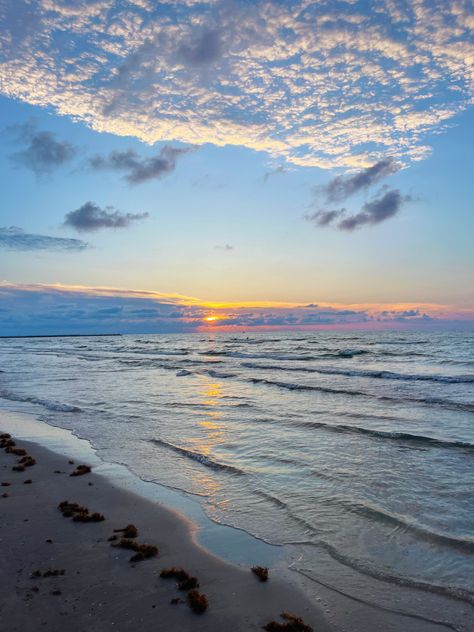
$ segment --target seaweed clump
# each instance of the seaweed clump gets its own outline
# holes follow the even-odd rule
[[[35,465],[36,465],[36,460],[25,452],[26,451],[21,451],[26,453],[18,460],[17,465],[13,466],[12,469],[13,471],[24,472],[27,467],[31,467]]]
[[[19,461],[19,463],[25,465],[25,467],[29,467],[34,465],[36,464],[36,460],[32,457],[29,455],[24,455]]]
[[[259,566],[255,566],[251,568],[252,573],[254,573],[258,578],[261,582],[266,582],[268,579],[268,568]]]
[[[188,594],[188,604],[191,609],[197,614],[202,614],[208,607],[208,601],[206,596],[197,590],[191,590]]]
[[[138,530],[136,526],[132,524],[130,524],[125,527],[120,529],[114,529],[114,533],[117,533],[122,532],[124,538],[128,539],[135,538],[138,536]]]
[[[91,472],[91,467],[87,465],[78,465],[74,471],[70,474],[71,477],[75,477],[80,476],[87,474]]]
[[[51,569],[44,572],[37,570],[32,573],[31,578],[46,578],[51,577],[64,576],[65,574],[65,570],[63,569],[57,569],[51,570]]]
[[[88,508],[81,506],[77,503],[71,503],[67,500],[61,502],[58,506],[58,508],[66,518],[72,518],[76,522],[100,522],[106,519],[102,514],[96,512],[90,513]]]
[[[173,567],[171,568],[161,570],[160,577],[166,579],[173,578],[178,581],[178,589],[182,591],[188,591],[199,587],[198,581],[196,577],[191,576],[183,569]]]
[[[140,544],[136,542],[131,539],[125,538],[121,538],[117,544],[110,545],[118,548],[122,548],[135,551],[135,555],[131,556],[129,562],[136,562],[145,560],[154,557],[158,555],[158,548],[154,545],[144,544]]]
[[[27,451],[26,450],[22,448],[12,447],[8,446],[5,451],[16,456],[23,456],[27,455]]]
[[[282,612],[280,616],[285,620],[285,623],[275,622],[277,621],[271,621],[262,628],[268,632],[313,632],[313,628],[308,625],[304,623],[303,619],[294,615],[290,614],[286,612]]]
[[[0,448],[6,449],[12,447],[16,445],[14,440],[11,437],[11,435],[10,435],[6,433],[0,435]]]

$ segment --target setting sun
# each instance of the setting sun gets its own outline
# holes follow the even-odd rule
[[[204,320],[207,322],[213,322],[218,320],[220,319],[216,316],[209,316],[204,318]]]

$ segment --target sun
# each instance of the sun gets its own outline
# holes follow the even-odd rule
[[[216,316],[209,316],[204,318],[204,320],[207,322],[213,322],[218,320],[220,319]]]

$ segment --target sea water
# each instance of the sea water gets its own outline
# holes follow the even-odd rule
[[[0,407],[38,414],[44,421],[70,430],[91,442],[102,460],[124,464],[139,477],[194,495],[212,520],[244,530],[272,544],[285,545],[291,568],[316,587],[321,585],[375,607],[443,623],[456,630],[472,630],[474,592],[474,334],[463,332],[384,331],[343,333],[328,331],[305,333],[130,335],[115,337],[0,339]]]

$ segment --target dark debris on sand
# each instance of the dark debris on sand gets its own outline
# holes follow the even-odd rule
[[[136,526],[132,524],[130,524],[126,526],[126,527],[118,529],[114,529],[114,533],[118,533],[122,532],[124,538],[128,539],[135,538],[138,536],[138,530]]]
[[[39,570],[34,571],[31,576],[32,579],[53,577],[64,576],[65,574],[65,570],[63,569],[49,569],[49,570],[42,572]]]
[[[173,568],[163,569],[159,576],[165,579],[173,578],[178,581],[178,589],[182,591],[188,591],[199,587],[199,584],[197,578],[190,575],[184,569],[172,567]]]
[[[263,626],[263,629],[269,632],[313,632],[313,628],[303,622],[302,618],[301,618],[283,611],[280,616],[286,621],[283,623],[272,621]]]
[[[129,562],[136,562],[145,560],[154,557],[158,555],[158,548],[154,545],[144,544],[140,544],[131,539],[125,538],[121,538],[116,544],[112,542],[111,546],[135,551],[135,555],[131,556]]]
[[[71,477],[75,477],[80,476],[87,474],[91,472],[91,467],[87,465],[78,465],[74,471],[70,474]]]
[[[208,607],[208,601],[206,596],[197,590],[191,590],[188,594],[188,604],[191,609],[198,614],[202,614]]]
[[[261,582],[266,582],[268,579],[268,568],[259,566],[255,566],[251,568],[252,573],[254,573],[258,578]]]
[[[103,514],[96,512],[90,513],[88,508],[81,506],[77,503],[72,503],[66,500],[61,502],[58,506],[64,517],[71,518],[76,522],[86,523],[93,522],[100,522],[105,520]]]

